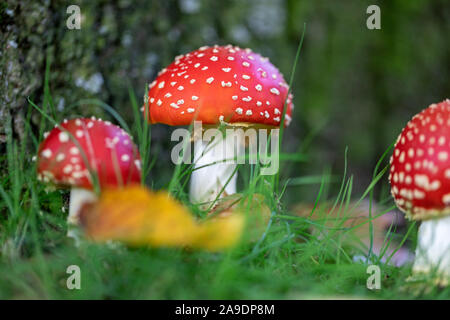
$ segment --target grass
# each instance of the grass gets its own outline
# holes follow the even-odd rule
[[[373,213],[374,189],[386,175],[388,167],[385,160],[392,146],[381,157],[374,171],[372,181],[362,195],[356,196],[352,194],[354,176],[347,176],[347,161],[341,178],[326,169],[323,174],[289,178],[281,180],[259,175],[259,165],[246,165],[239,168],[242,183],[241,192],[249,197],[256,193],[264,194],[271,212],[271,219],[257,238],[246,237],[233,249],[220,253],[213,253],[183,249],[114,247],[84,241],[78,248],[66,235],[67,227],[66,223],[68,191],[49,190],[36,179],[36,167],[31,158],[36,152],[45,128],[51,128],[58,119],[54,110],[48,81],[50,68],[48,63],[45,80],[44,101],[41,109],[30,100],[29,120],[33,109],[38,109],[43,116],[37,137],[28,123],[26,139],[20,142],[14,140],[9,129],[6,155],[1,155],[0,188],[0,299],[286,299],[337,298],[388,299],[449,299],[450,290],[427,285],[428,290],[411,290],[405,283],[411,272],[411,264],[398,268],[381,261],[384,251],[378,256],[372,251],[373,233],[373,220],[392,209],[394,205],[387,192],[382,192],[378,202],[380,210]],[[140,114],[138,101],[130,87],[130,101],[135,119],[132,126],[126,123],[117,110],[98,100],[82,100],[76,105],[93,104],[104,109],[106,113],[133,136],[143,155],[143,181],[151,186],[148,176],[156,160],[150,157],[151,128]],[[193,169],[192,165],[174,165],[172,178],[164,187],[202,219],[206,213],[188,202],[187,183]],[[308,218],[300,217],[284,205],[283,196],[299,185],[317,189],[317,196]],[[369,250],[369,259],[380,266],[382,273],[381,290],[369,291],[366,286],[368,263],[355,261],[354,255],[361,254],[361,250]],[[406,234],[400,234],[392,227],[385,236],[384,247],[398,248],[409,239],[415,239],[415,224],[410,224]],[[370,202],[370,218],[350,228],[343,226],[359,202],[366,199]],[[78,265],[81,270],[81,290],[68,290],[66,286],[66,268],[71,265]],[[356,238],[352,243],[344,242],[344,238],[368,223],[371,241],[368,248]],[[307,154],[302,150],[291,154],[281,153],[280,169],[287,168],[294,163],[308,160]],[[324,203],[331,203],[330,215],[321,212]],[[337,195],[330,194],[330,187],[339,183]],[[326,218],[317,220],[311,218],[319,215]],[[289,172],[283,172],[283,176],[289,176]],[[329,224],[333,212],[333,224]]]

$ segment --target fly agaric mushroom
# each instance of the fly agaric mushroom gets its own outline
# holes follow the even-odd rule
[[[39,147],[37,164],[39,180],[61,187],[71,187],[68,223],[78,225],[78,213],[82,205],[97,200],[94,190],[94,174],[99,187],[117,187],[133,183],[141,183],[140,155],[131,138],[124,130],[108,121],[93,118],[85,118],[66,120],[45,135],[45,139]]]
[[[195,120],[213,127],[225,126],[235,128],[244,128],[272,129],[280,126],[285,101],[288,101],[285,117],[285,126],[289,125],[293,108],[292,95],[288,94],[288,86],[279,70],[265,58],[249,49],[242,49],[232,45],[211,47],[206,46],[185,55],[178,56],[172,64],[162,70],[150,85],[148,96],[148,110],[143,110],[150,123],[161,123],[174,126],[189,125]],[[191,177],[190,198],[193,203],[202,203],[214,200],[220,196],[236,193],[236,163],[223,162],[237,157],[234,142],[235,136],[226,135],[221,137],[212,144],[194,137],[195,167]]]
[[[415,261],[413,269],[414,273],[431,272],[436,268],[438,276],[445,278],[450,277],[450,99],[439,103],[433,104],[412,118],[399,136],[391,158],[391,166],[389,178],[391,186],[391,192],[399,209],[403,211],[409,219],[422,221],[418,233],[418,241]]]

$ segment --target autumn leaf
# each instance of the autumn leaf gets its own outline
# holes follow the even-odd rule
[[[87,236],[94,241],[100,241],[117,240],[135,246],[146,245],[158,247],[165,246],[169,247],[180,246],[186,246],[194,248],[202,248],[215,251],[230,247],[236,243],[240,236],[243,225],[243,218],[235,216],[219,221],[210,221],[203,223],[198,223],[191,214],[187,208],[173,199],[165,192],[153,192],[140,186],[131,186],[119,189],[104,190],[96,203],[85,206],[81,211],[80,220]]]
[[[207,249],[213,251],[221,250],[234,245],[236,241],[241,235],[242,229],[244,225],[244,220],[242,216],[238,215],[230,215],[229,217],[207,221],[200,225],[197,232],[192,246],[195,247]]]

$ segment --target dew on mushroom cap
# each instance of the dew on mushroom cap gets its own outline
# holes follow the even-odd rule
[[[419,220],[450,214],[449,208],[450,204],[450,142],[447,138],[450,134],[450,99],[439,103],[433,104],[412,118],[398,137],[390,162],[391,166],[389,178],[391,185],[391,192],[399,208],[406,213],[409,218]]]
[[[195,119],[199,120],[206,124],[219,124],[221,115],[225,117],[228,123],[256,123],[270,127],[280,125],[280,115],[286,100],[286,112],[285,125],[288,125],[293,108],[292,95],[288,96],[288,86],[278,69],[266,59],[248,49],[228,45],[224,46],[205,47],[184,55],[178,56],[173,63],[164,69],[150,86],[148,95],[149,101],[145,104],[149,109],[148,116],[151,123],[163,123],[171,125],[188,125]],[[184,105],[177,103],[181,99],[192,102]],[[174,91],[173,86],[179,89]],[[191,109],[197,110],[194,114]]]

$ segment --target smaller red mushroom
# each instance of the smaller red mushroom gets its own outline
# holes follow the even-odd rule
[[[58,186],[71,188],[68,223],[77,225],[79,219],[78,214],[82,205],[96,200],[97,196],[94,190],[95,180],[100,188],[109,187],[118,187],[134,183],[141,183],[141,162],[139,152],[128,133],[119,127],[106,121],[92,117],[66,120],[45,135],[45,139],[41,144],[38,151],[37,162],[38,180]]]
[[[433,104],[415,116],[406,126],[398,137],[391,159],[391,168],[389,178],[392,194],[398,207],[404,212],[409,219],[422,221],[419,229],[415,263],[413,268],[413,272],[429,272],[436,269],[439,275],[450,279],[450,99],[440,103]]]

